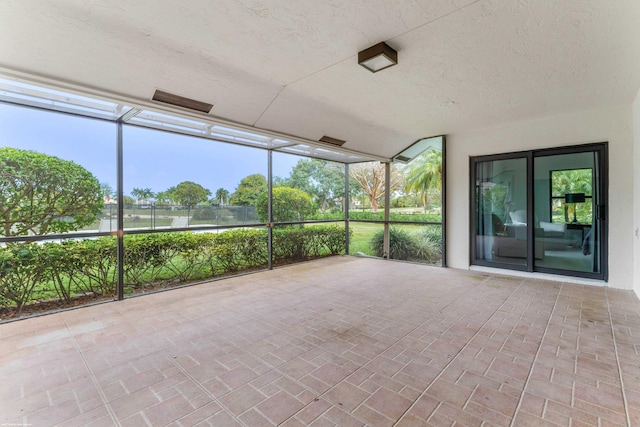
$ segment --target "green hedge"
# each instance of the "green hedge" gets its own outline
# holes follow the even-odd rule
[[[62,305],[69,303],[76,297],[85,295],[102,296],[115,296],[117,280],[117,240],[113,237],[103,237],[95,239],[69,240],[58,243],[12,243],[0,248],[0,307],[9,308],[19,313],[27,303],[45,300],[57,300]],[[219,233],[203,233],[177,232],[131,235],[125,236],[124,269],[125,291],[129,293],[142,292],[147,288],[205,279],[220,275],[267,267],[268,262],[267,243],[267,231],[255,229],[234,229]],[[344,253],[345,245],[344,228],[333,226],[289,227],[273,229],[274,263],[282,263]]]
[[[322,226],[296,227],[283,227],[275,228],[273,234],[273,254],[275,262],[281,261],[286,262],[290,260],[294,261],[318,257],[326,255],[336,255],[344,252],[345,244],[345,232],[343,227],[333,226]]]
[[[4,305],[15,305],[17,312],[21,310],[25,303],[31,300],[37,286],[42,279],[48,266],[45,262],[44,249],[35,244],[12,245],[7,248],[3,248],[0,252],[0,302]]]
[[[390,212],[390,221],[400,221],[423,222],[441,222],[442,218],[440,214],[403,214],[394,212]],[[350,210],[349,215],[350,220],[367,220],[384,221],[384,213],[382,209],[377,212]],[[318,213],[309,219],[322,220],[344,220],[344,212],[328,212],[324,213]]]

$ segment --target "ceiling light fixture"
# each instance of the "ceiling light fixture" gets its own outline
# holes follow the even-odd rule
[[[397,64],[397,52],[385,43],[381,42],[358,53],[358,63],[370,71],[374,73]]]

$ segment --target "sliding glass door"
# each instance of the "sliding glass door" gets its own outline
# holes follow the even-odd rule
[[[527,263],[527,244],[526,213],[527,209],[526,158],[505,158],[478,162],[476,166],[475,181],[475,196],[476,200],[475,219],[476,228],[475,239],[475,259],[484,263],[506,264],[524,269]]]
[[[479,157],[471,160],[472,192],[471,260],[472,264],[528,271],[534,271],[607,280],[606,241],[606,143],[581,146]]]
[[[536,261],[536,267],[542,271],[547,269],[566,270],[577,272],[599,273],[602,269],[602,263],[600,257],[600,245],[602,233],[601,220],[596,209],[603,205],[601,198],[600,183],[599,151],[542,156],[534,158],[535,181],[534,186],[535,213],[541,236],[535,240],[535,247],[544,250],[544,257]]]

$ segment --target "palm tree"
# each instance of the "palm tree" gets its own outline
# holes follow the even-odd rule
[[[158,192],[155,196],[157,202],[164,204],[169,204],[174,205],[176,204],[175,197],[175,191],[176,187],[174,186],[169,188],[164,191]]]
[[[222,205],[224,205],[226,200],[227,202],[229,198],[229,191],[223,188],[220,188],[216,190],[215,195],[216,200]]]
[[[105,202],[109,202],[111,201],[111,197],[114,193],[113,189],[108,183],[104,182],[103,181],[100,185],[101,192],[104,198]]]
[[[147,202],[149,198],[150,199],[154,197],[155,195],[151,189],[149,188],[134,188],[131,193],[131,195],[135,197],[138,203],[143,202]]]
[[[421,200],[425,214],[427,210],[427,206],[429,190],[434,189],[441,190],[442,182],[442,152],[435,149],[429,149],[410,163],[405,177],[405,191],[408,192],[414,191]]]
[[[591,169],[575,169],[571,170],[552,171],[552,197],[563,197],[567,194],[574,193],[583,193],[588,196],[592,196],[592,188],[593,182]],[[574,204],[570,204],[564,203],[564,218],[566,223],[570,222],[570,218],[578,207]],[[588,215],[591,209],[590,204],[584,204],[582,210],[584,215]]]

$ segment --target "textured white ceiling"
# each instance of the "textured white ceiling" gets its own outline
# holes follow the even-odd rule
[[[344,147],[389,158],[421,137],[464,131],[603,105],[630,104],[640,86],[640,0],[570,0],[558,1],[520,0],[161,0],[4,0],[0,2],[0,66],[148,100],[156,88],[215,104],[210,115],[314,140],[326,135],[348,141]],[[357,64],[357,52],[383,40],[399,51],[399,65],[372,75]]]

